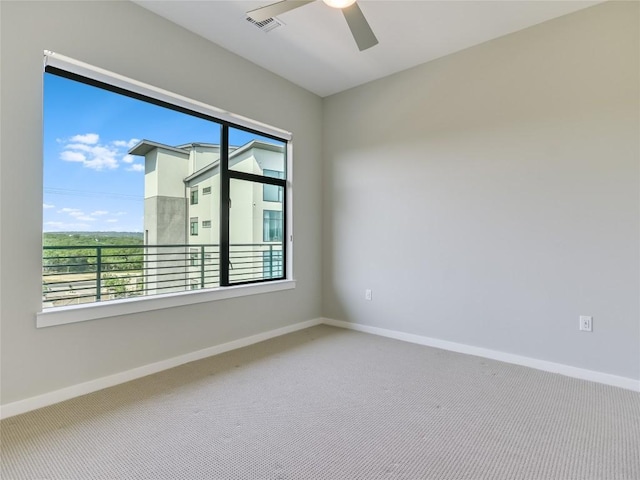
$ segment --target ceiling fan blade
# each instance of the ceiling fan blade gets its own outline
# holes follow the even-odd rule
[[[255,9],[247,12],[247,16],[257,22],[263,21],[288,11],[305,5],[316,0],[308,0],[304,1],[294,0],[285,0]]]
[[[378,41],[360,8],[356,2],[350,6],[342,9],[345,18],[360,51],[365,50],[379,43]]]

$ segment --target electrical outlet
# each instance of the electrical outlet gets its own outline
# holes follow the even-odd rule
[[[580,331],[592,332],[592,326],[593,318],[590,316],[580,316],[579,319],[579,327]]]
[[[372,290],[370,289],[366,289],[365,292],[365,299],[370,301],[371,299],[372,301]]]

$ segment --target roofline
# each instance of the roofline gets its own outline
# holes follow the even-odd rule
[[[220,148],[220,144],[207,143],[201,142],[190,142],[192,143],[188,143],[175,146],[174,148],[184,149],[196,147],[214,147],[219,149]]]
[[[188,176],[183,179],[183,182],[187,183],[201,175],[213,169],[220,164],[220,160],[218,159],[195,172]]]
[[[236,149],[229,154],[229,160],[253,148],[259,148],[263,150],[267,150],[279,152],[283,152],[285,147],[256,140],[252,140],[246,144]],[[185,183],[189,182],[201,175],[218,166],[220,161],[219,159],[184,178]]]
[[[220,144],[194,142],[176,146],[172,146],[149,140],[143,139],[129,150],[127,154],[143,156],[154,148],[159,148],[186,155],[190,154],[186,149],[194,147],[214,147],[220,148]],[[235,149],[230,154],[230,158],[240,154],[251,148],[259,148],[264,150],[268,150],[276,152],[283,152],[285,147],[258,140],[253,140],[239,147],[229,147]]]
[[[238,148],[229,154],[229,159],[244,152],[250,149],[255,147],[259,148],[263,150],[268,150],[276,152],[284,152],[284,146],[276,145],[262,141],[258,140],[253,140]]]
[[[142,156],[144,156],[148,153],[154,149],[162,149],[167,150],[187,156],[189,155],[189,152],[183,149],[171,146],[148,140],[143,139],[137,144],[128,151],[128,154]]]

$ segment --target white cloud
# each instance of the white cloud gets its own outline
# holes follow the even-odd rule
[[[86,134],[81,134],[71,137],[71,141],[90,145],[97,144],[99,140],[99,135],[94,133],[88,133]]]
[[[118,219],[114,218],[110,218],[112,219],[107,219],[106,222],[109,223],[117,223],[118,221]]]
[[[98,210],[93,212],[89,215],[94,216],[99,216],[108,214],[109,212],[105,210]]]
[[[75,208],[70,208],[66,207],[57,211],[57,213],[69,213],[67,214],[77,213],[81,215],[82,215],[82,213],[79,209]]]
[[[70,208],[66,207],[59,210],[58,209],[58,213],[65,213],[72,217],[76,220],[87,222],[88,221],[92,222],[97,220],[91,216],[85,214],[82,210],[75,208]]]
[[[140,172],[144,172],[145,168],[146,167],[142,164],[133,164],[125,170],[129,171]]]
[[[118,168],[119,164],[117,158],[123,155],[119,147],[109,146],[103,145],[98,143],[99,137],[97,134],[74,135],[66,144],[60,158],[65,161],[82,163],[84,167],[100,171],[107,169],[112,170]]]
[[[127,215],[127,212],[123,211],[120,211],[115,214],[116,215],[118,216]]]
[[[97,146],[92,149],[91,155],[91,159],[84,162],[85,166],[97,170],[102,170],[106,168],[110,169],[114,169],[118,167],[118,163],[116,159],[117,152],[101,146]]]
[[[85,166],[99,171],[103,170],[106,168],[110,169],[114,169],[118,168],[118,164],[116,160],[111,158],[95,158],[90,161],[85,162]]]
[[[72,162],[80,162],[84,163],[86,160],[86,156],[83,154],[79,152],[69,151],[63,151],[60,156],[61,159],[65,161]]]
[[[116,140],[112,142],[112,144],[118,147],[125,147],[129,149],[136,145],[140,140],[136,138],[133,138],[127,141],[125,140]]]
[[[68,143],[65,148],[66,148],[70,150],[78,151],[76,150],[87,152],[91,152],[93,147],[89,145],[78,143]]]
[[[125,163],[129,163],[129,164],[134,162],[135,161],[135,157],[131,155],[126,155],[122,157],[122,161]]]
[[[48,209],[55,208],[55,205],[51,204],[49,204],[43,203],[43,207],[44,209]]]

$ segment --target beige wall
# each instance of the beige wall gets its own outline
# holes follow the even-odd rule
[[[189,164],[190,160],[187,152],[181,155],[169,150],[161,149],[157,149],[152,154],[155,159],[155,170],[153,179],[154,183],[146,182],[147,176],[145,174],[145,197],[161,196],[185,198],[185,185],[182,179],[186,178],[190,173]],[[187,194],[186,198],[190,198]]]
[[[4,404],[320,316],[320,273],[321,157],[321,99],[316,96],[180,28],[130,2],[112,1],[59,2],[1,2],[0,6],[1,24],[1,109],[0,191],[2,240],[0,250],[1,399]],[[296,188],[305,193],[296,199],[294,217],[296,289],[280,292],[40,329],[35,329],[35,315],[41,306],[42,158],[42,67],[45,48],[194,99],[293,132],[295,151],[306,152],[295,161]],[[197,67],[198,75],[184,75],[184,64]]]
[[[190,169],[190,173],[193,173],[207,166],[220,158],[220,150],[219,146],[195,146],[190,149],[190,160],[191,164]]]
[[[324,107],[324,314],[328,317],[456,342],[627,377],[640,379],[640,332],[639,49],[638,2],[608,2],[487,43],[325,99]],[[594,332],[578,332],[578,315],[594,316]],[[366,288],[373,289],[373,301],[364,301]]]

